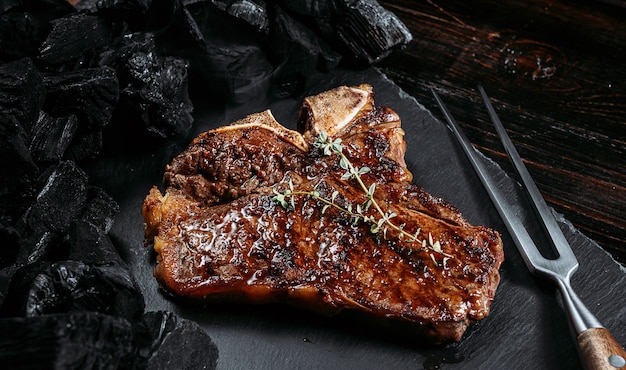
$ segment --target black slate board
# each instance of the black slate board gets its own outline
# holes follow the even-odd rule
[[[196,307],[180,304],[162,294],[152,276],[154,253],[143,245],[143,222],[140,211],[143,199],[152,185],[160,185],[165,164],[186,146],[190,138],[146,150],[126,152],[121,147],[118,154],[106,156],[88,168],[91,182],[104,188],[120,203],[121,211],[110,234],[120,253],[129,264],[144,294],[148,311],[169,310],[201,324],[217,344],[220,353],[218,369],[403,369],[413,368],[480,369],[575,369],[580,367],[574,339],[553,286],[530,275],[484,190],[448,129],[426,109],[374,68],[358,71],[337,71],[321,75],[307,87],[305,95],[311,95],[341,85],[368,83],[374,86],[376,103],[396,110],[402,118],[408,144],[407,163],[414,176],[414,182],[456,206],[473,224],[482,224],[498,229],[503,235],[506,259],[502,267],[502,279],[488,317],[470,328],[461,342],[442,348],[423,348],[398,340],[346,315],[328,318],[282,306],[213,305],[208,307]],[[581,264],[573,279],[574,289],[621,344],[626,342],[626,271],[598,246],[579,232],[566,220],[556,215]],[[196,103],[197,112],[193,135],[232,122],[248,114],[270,108],[279,122],[293,130],[301,99],[274,100],[260,96],[257,101],[216,111],[203,111],[201,104]],[[497,166],[485,158],[513,205],[531,228],[524,198],[520,195],[518,185]]]

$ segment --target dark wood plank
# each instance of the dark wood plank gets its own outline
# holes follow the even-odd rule
[[[452,112],[477,147],[495,160],[508,172],[511,168],[495,135],[476,90],[479,83],[485,87],[519,151],[547,201],[584,233],[596,241],[622,263],[626,265],[626,83],[626,70],[623,59],[626,53],[626,9],[619,2],[587,1],[433,1],[381,1],[382,5],[396,14],[411,29],[414,39],[405,50],[393,54],[377,65],[406,91],[438,114],[430,89],[434,88],[443,95]]]

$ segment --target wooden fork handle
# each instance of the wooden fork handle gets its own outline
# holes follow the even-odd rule
[[[606,328],[590,328],[580,333],[577,339],[583,356],[590,370],[607,370],[626,369],[626,352],[623,348]]]

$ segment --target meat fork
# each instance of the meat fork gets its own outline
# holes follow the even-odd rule
[[[540,253],[525,227],[509,205],[490,175],[483,161],[478,157],[477,153],[436,92],[431,90],[451,129],[473,166],[511,235],[519,251],[531,273],[547,278],[555,283],[562,296],[565,310],[575,331],[581,355],[589,369],[626,369],[626,351],[589,310],[572,289],[570,279],[578,267],[578,261],[549,208],[531,177],[496,113],[484,89],[480,85],[478,88],[491,119],[510,159],[514,166],[553,245],[559,257],[553,259],[546,258]]]

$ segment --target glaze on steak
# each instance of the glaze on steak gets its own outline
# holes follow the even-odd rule
[[[276,122],[269,111],[254,114],[232,124],[202,134],[167,166],[164,177],[165,192],[152,188],[143,205],[147,241],[153,243],[157,256],[155,275],[163,289],[177,296],[203,301],[224,300],[254,303],[283,302],[331,314],[346,309],[357,309],[376,317],[411,323],[415,333],[432,343],[459,341],[470,322],[487,316],[499,279],[499,268],[503,260],[502,240],[497,232],[486,227],[470,225],[454,207],[430,195],[413,183],[404,161],[406,145],[398,116],[392,109],[374,106],[372,89],[368,84],[355,87],[341,87],[305,99],[298,120],[298,132],[286,129]],[[376,182],[375,198],[385,212],[395,211],[394,223],[413,233],[419,229],[426,246],[402,240],[395,231],[371,233],[370,225],[332,207],[325,210],[321,201],[307,195],[293,196],[294,207],[283,207],[272,198],[291,187],[300,191],[317,191],[326,200],[337,190],[336,204],[363,204],[367,198],[355,179],[341,179],[344,172],[336,155],[326,155],[314,143],[321,130],[334,139],[341,138],[344,153],[353,165],[372,169],[360,177],[366,185]],[[443,253],[439,253],[428,246],[438,241]],[[367,214],[377,215],[371,206]]]

